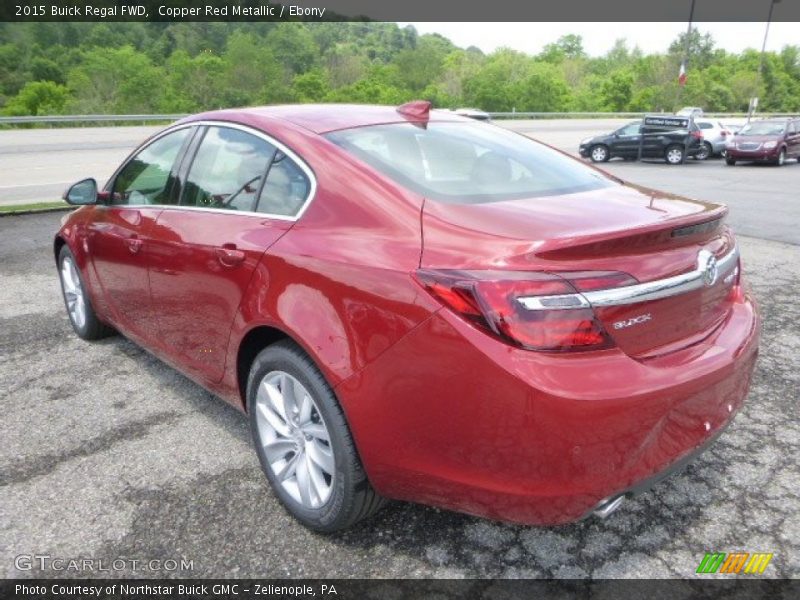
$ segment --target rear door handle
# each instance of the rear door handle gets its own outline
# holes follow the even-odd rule
[[[140,251],[142,244],[142,240],[135,235],[133,235],[125,240],[127,246],[129,250],[132,254],[136,254]]]
[[[237,249],[235,244],[224,244],[223,246],[215,249],[216,254],[219,261],[223,266],[230,267],[235,267],[242,263],[245,259],[245,253],[241,250]]]

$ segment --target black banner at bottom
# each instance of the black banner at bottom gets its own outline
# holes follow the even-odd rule
[[[173,579],[50,579],[46,580],[22,579],[0,580],[0,598],[58,600],[97,599],[143,600],[170,599],[190,600],[325,599],[347,600],[354,599],[399,600],[406,598],[501,600],[531,599],[610,600],[622,599],[665,600],[735,598],[757,599],[764,598],[800,598],[800,580],[776,580],[751,577],[735,577],[724,579],[705,579],[698,575],[698,579],[666,580],[465,580],[319,579],[296,580],[214,579],[177,580]]]

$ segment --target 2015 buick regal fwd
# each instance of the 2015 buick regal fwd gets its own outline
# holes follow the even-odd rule
[[[724,221],[726,208],[630,185],[521,135],[416,102],[398,107],[311,105],[215,111],[186,118],[143,142],[99,191],[93,179],[77,183],[64,194],[69,203],[83,206],[66,217],[53,243],[67,311],[78,336],[93,340],[117,330],[248,414],[257,454],[277,498],[305,525],[322,532],[342,529],[375,512],[387,498],[424,503],[491,518],[531,524],[558,524],[614,510],[622,498],[647,486],[696,455],[722,431],[745,400],[757,353],[760,319],[743,281],[736,240]]]

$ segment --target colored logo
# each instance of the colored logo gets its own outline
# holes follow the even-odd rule
[[[745,552],[727,553],[718,552],[714,553],[706,553],[704,557],[701,561],[696,571],[699,574],[725,573],[730,574],[762,574],[772,559],[774,553],[749,553]]]

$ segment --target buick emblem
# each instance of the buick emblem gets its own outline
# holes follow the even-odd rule
[[[703,275],[704,284],[709,287],[713,285],[717,281],[718,275],[718,266],[716,257],[708,253],[708,256],[705,260]]]

